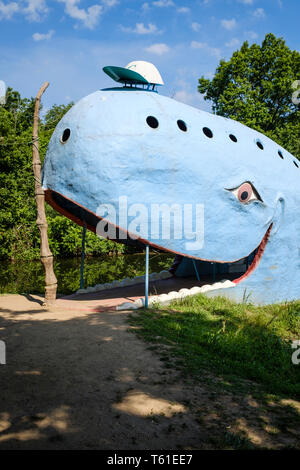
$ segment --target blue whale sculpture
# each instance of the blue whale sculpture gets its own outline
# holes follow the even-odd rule
[[[230,287],[216,291],[218,295],[225,295],[237,301],[247,299],[257,304],[263,304],[298,299],[300,294],[300,219],[299,215],[300,203],[300,164],[296,158],[268,137],[233,120],[211,114],[158,94],[153,89],[141,89],[137,85],[112,88],[95,92],[83,98],[69,110],[56,127],[49,144],[43,168],[43,185],[47,200],[55,209],[78,223],[95,232],[100,221],[106,222],[106,231],[112,235],[107,237],[126,243],[146,244],[178,255],[173,270],[176,276],[195,275],[195,268],[198,277],[231,280]],[[168,237],[163,236],[157,224],[154,229],[149,213],[155,217],[161,209],[162,218],[169,217],[170,232]],[[175,212],[182,210],[181,217],[186,216],[184,222],[189,228],[180,237],[176,231]],[[128,209],[127,218],[119,213],[125,204]],[[136,209],[140,209],[138,225]],[[169,214],[162,210],[171,207]],[[116,211],[109,211],[109,207],[114,207]],[[134,205],[135,211],[129,212]]]

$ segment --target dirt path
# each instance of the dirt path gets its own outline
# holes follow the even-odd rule
[[[0,339],[5,341],[7,350],[7,365],[0,365],[0,449],[202,449],[235,448],[250,446],[276,448],[291,446],[300,448],[299,437],[300,403],[292,400],[273,402],[268,398],[257,403],[249,394],[240,395],[226,391],[218,392],[218,379],[215,389],[205,381],[197,385],[183,381],[175,369],[166,367],[163,352],[157,353],[137,337],[126,322],[127,313],[117,312],[90,313],[66,311],[46,311],[41,307],[38,297],[26,297],[14,295],[0,297]]]

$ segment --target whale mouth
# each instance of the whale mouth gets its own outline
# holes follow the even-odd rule
[[[258,266],[262,258],[272,230],[273,223],[271,223],[264,236],[257,248],[251,252],[248,256],[232,262],[219,262],[215,260],[208,260],[197,258],[190,258],[195,260],[201,266],[206,268],[210,267],[213,272],[199,273],[194,272],[193,276],[201,279],[198,285],[207,286],[212,290],[223,287],[233,287],[248,278]],[[45,199],[55,210],[73,221],[80,226],[85,226],[91,231],[96,232],[97,223],[102,218],[70,199],[50,189],[45,189]],[[132,239],[127,236],[120,236],[122,229],[116,226],[117,232],[117,236],[114,241],[132,245],[138,248],[142,248],[147,244],[155,248],[165,252],[170,251],[157,244],[149,243],[149,241],[141,239]],[[173,276],[177,277],[176,272],[183,258],[188,258],[186,255],[178,254],[181,259],[179,262],[174,262],[169,271]]]
[[[176,257],[170,271],[174,276],[178,277],[190,275],[192,269],[194,275],[202,284],[219,287],[220,279],[223,283],[228,280],[227,286],[232,287],[240,283],[249,277],[258,266],[262,258],[272,230],[273,223],[271,223],[259,245],[247,256],[231,262],[223,262],[211,259],[195,258],[191,258],[181,254]],[[191,262],[188,268],[183,262],[190,258],[193,262],[193,269]],[[181,270],[181,263],[183,263],[183,266]]]

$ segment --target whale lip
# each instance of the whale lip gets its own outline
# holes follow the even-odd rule
[[[85,226],[91,231],[96,232],[96,228],[97,224],[102,218],[98,216],[94,213],[71,199],[49,188],[45,189],[44,188],[46,201],[57,211],[81,226]],[[258,266],[262,258],[273,227],[273,221],[269,226],[263,238],[258,246],[252,253],[255,253],[254,259],[246,271],[240,276],[231,281],[236,285],[248,278]],[[136,245],[143,245],[148,244],[154,248],[167,252],[169,252],[200,261],[208,261],[217,264],[225,264],[233,265],[244,259],[244,257],[234,261],[222,261],[202,259],[169,250],[157,244],[155,244],[141,238],[132,240],[132,243]],[[116,226],[119,231],[119,233],[123,231],[120,227]],[[173,273],[173,275],[176,275],[176,267]],[[124,242],[116,238],[117,242]]]
[[[232,281],[233,283],[238,284],[243,281],[251,275],[253,271],[257,268],[262,258],[271,233],[273,227],[273,223],[271,223],[262,240],[258,247],[254,258],[252,262],[245,273],[243,275]]]

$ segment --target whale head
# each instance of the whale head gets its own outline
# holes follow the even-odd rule
[[[217,274],[232,281],[221,293],[240,301],[248,294],[253,302],[265,303],[296,299],[299,295],[300,284],[299,207],[300,162],[287,151],[266,136],[235,121],[211,114],[150,91],[125,87],[98,91],[82,99],[68,111],[56,127],[49,144],[43,168],[43,185],[47,200],[54,208],[79,224],[110,238],[125,243],[147,244],[181,256],[181,261],[175,272],[177,276],[190,274],[196,265],[200,277],[209,275],[212,265]]]

